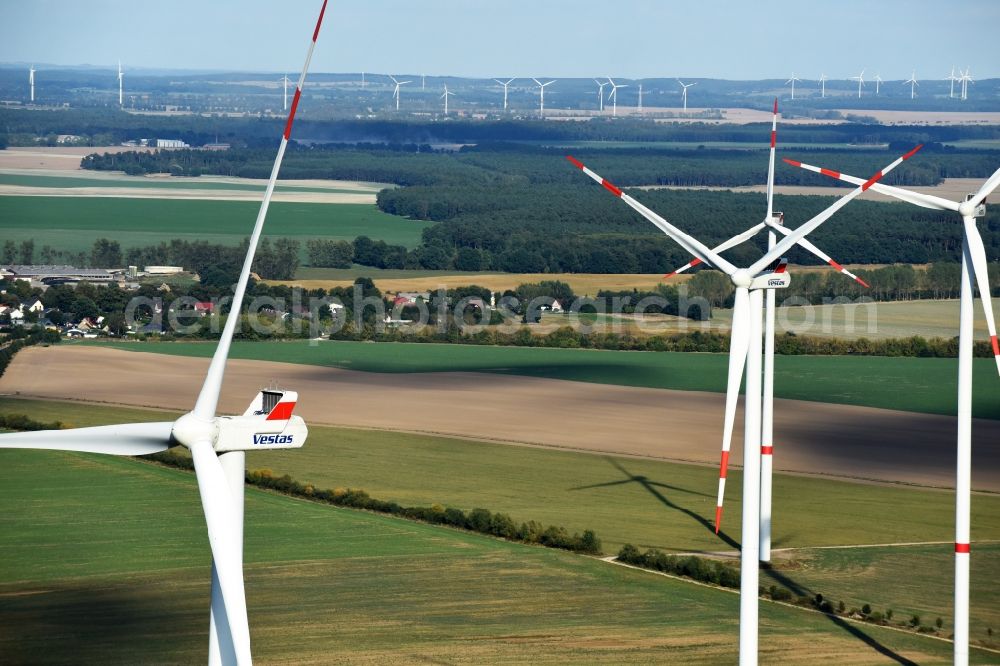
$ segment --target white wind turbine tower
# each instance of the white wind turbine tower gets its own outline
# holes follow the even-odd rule
[[[642,83],[638,83],[638,105],[637,110],[640,114],[642,111],[642,102],[643,88]]]
[[[508,87],[516,78],[511,78],[505,82],[497,79],[492,79],[503,87],[504,94],[503,109],[506,112],[508,109]]]
[[[681,80],[677,79],[678,83],[682,86],[683,110],[686,111],[687,109],[687,89],[692,86],[697,85],[697,82],[689,84],[684,84]]]
[[[985,218],[987,197],[1000,185],[1000,169],[997,169],[974,194],[969,194],[961,203],[896,187],[877,184],[871,187],[876,191],[925,208],[957,213],[963,223],[963,253],[960,296],[959,367],[958,374],[956,496],[954,622],[954,663],[959,666],[968,664],[970,527],[971,487],[972,366],[974,326],[973,279],[978,287],[997,368],[1000,374],[1000,349],[992,306],[985,248],[975,220]],[[860,179],[845,174],[790,161],[794,165],[851,183],[857,183]]]
[[[608,97],[609,100],[612,101],[613,107],[613,117],[616,117],[617,105],[617,90],[621,88],[625,88],[629,86],[625,85],[619,85],[614,82],[609,76],[608,79],[608,84],[611,86],[612,90]]]
[[[421,90],[425,90],[425,83],[426,75],[422,73],[421,78]]]
[[[911,78],[905,81],[903,85],[910,84],[911,90],[911,100],[915,98],[915,87],[919,85],[915,77],[915,69],[911,74]]]
[[[287,93],[289,80],[286,73],[281,80],[283,84],[283,108],[286,112],[288,108],[288,97]]]
[[[795,98],[795,83],[801,81],[801,79],[797,78],[793,71],[791,78],[785,82],[785,85],[791,84],[791,99],[794,100]]]
[[[961,79],[955,76],[955,68],[956,67],[952,66],[950,76],[946,79],[950,81],[950,90],[949,97],[950,99],[954,98],[954,86],[956,81],[960,81]]]
[[[392,76],[393,75],[388,75],[390,79],[394,82],[395,86],[393,94],[393,98],[395,99],[395,106],[397,112],[400,108],[400,89],[402,85],[408,84],[413,82],[409,80],[405,81],[399,81]]]
[[[32,104],[35,100],[35,69],[32,64],[29,69],[30,102],[31,100]]]
[[[444,115],[447,116],[449,112],[448,100],[449,96],[453,96],[456,94],[449,91],[447,85],[448,84],[444,84],[444,91],[441,96],[444,100]]]
[[[791,232],[762,257],[747,268],[738,268],[699,241],[685,233],[573,158],[567,157],[572,163],[643,216],[695,257],[727,274],[736,288],[735,304],[732,323],[724,431],[724,440],[731,438],[741,380],[746,368],[745,401],[743,515],[741,539],[740,638],[739,647],[740,665],[757,664],[758,648],[759,565],[758,558],[760,509],[759,482],[761,455],[761,378],[763,290],[788,287],[789,279],[781,264],[773,273],[769,268],[790,249],[844,206],[913,154],[916,150],[896,160],[816,216]]]
[[[857,80],[859,84],[858,87],[858,97],[860,100],[862,93],[862,88],[864,84],[863,74],[865,70],[862,70],[858,77],[850,77],[850,80]]]
[[[877,73],[874,79],[874,80],[876,84],[876,88],[875,95],[878,96],[880,89],[880,85],[883,81],[878,73]]]
[[[52,431],[0,434],[0,448],[29,448],[125,455],[143,455],[161,451],[178,444],[190,450],[206,521],[212,558],[209,646],[208,663],[250,665],[252,660],[243,575],[243,529],[245,450],[301,448],[309,432],[301,418],[292,414],[297,396],[293,391],[260,391],[243,416],[217,416],[217,408],[231,342],[240,316],[228,317],[193,409],[173,422],[135,423]],[[312,37],[261,206],[258,213],[233,298],[234,313],[239,311],[244,298],[254,257],[282,161],[290,137],[294,116],[326,7],[324,0]]]
[[[825,83],[828,79],[824,72],[820,77],[819,81],[821,84],[821,99],[825,97]]]
[[[361,73],[361,85],[362,89],[366,89],[366,82],[365,73],[363,70]]]
[[[533,77],[532,79],[539,86],[540,94],[540,117],[544,117],[544,91],[546,86],[550,85],[557,80],[551,80],[543,84],[536,78]]]
[[[604,103],[603,88],[609,84],[606,82],[602,82],[595,78],[594,81],[598,86],[598,93],[599,111],[603,113],[604,107]]]
[[[122,69],[121,63],[119,60],[118,65],[118,73],[119,95],[119,103],[120,107],[123,106],[123,81],[124,73]]]
[[[775,296],[773,290],[768,290],[765,304],[765,326],[761,450],[760,497],[760,532],[759,559],[764,562],[770,561],[771,527],[771,510],[773,455],[774,371]],[[778,107],[775,99],[773,111],[767,189],[767,213],[763,221],[714,248],[713,252],[720,253],[746,241],[768,226],[768,250],[772,249],[776,243],[776,232],[786,237],[792,232],[783,226],[783,214],[773,212],[774,170]],[[723,444],[715,519],[716,533],[720,530],[729,456],[728,439]],[[868,288],[868,284],[842,266],[810,242],[803,238],[798,242],[799,246],[815,255],[839,272]],[[664,276],[668,279],[701,263],[700,259],[696,258],[684,266]]]

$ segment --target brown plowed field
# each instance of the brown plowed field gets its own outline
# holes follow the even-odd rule
[[[443,434],[465,438],[717,464],[724,402],[722,394],[650,389],[480,373],[378,374],[324,367],[231,359],[219,408],[225,413],[241,413],[259,388],[272,382],[299,391],[298,413],[311,423]],[[775,466],[778,470],[939,486],[953,485],[955,457],[955,418],[832,404],[779,400],[776,404]],[[20,393],[23,397],[80,400],[184,410],[192,406],[209,361],[200,359],[89,347],[29,348],[19,353],[0,381],[0,394]],[[974,488],[1000,492],[1000,421],[974,420]],[[741,460],[741,418],[739,414],[733,460]]]

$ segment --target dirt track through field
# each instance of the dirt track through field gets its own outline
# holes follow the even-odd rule
[[[230,360],[220,407],[223,413],[241,413],[259,388],[272,382],[299,391],[298,413],[311,423],[443,434],[470,438],[717,464],[724,402],[722,394],[628,387],[481,373],[378,374],[323,367],[248,360]],[[953,485],[955,454],[955,418],[832,404],[776,400],[775,467],[780,470],[948,487]],[[0,394],[20,393],[24,397],[81,400],[182,410],[191,408],[209,360],[102,348],[58,347],[23,349],[0,380]],[[1000,492],[1000,421],[974,420],[974,488]],[[735,461],[742,460],[739,425],[733,447]]]

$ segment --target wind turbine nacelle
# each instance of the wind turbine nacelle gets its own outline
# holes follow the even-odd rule
[[[217,417],[218,434],[214,449],[219,452],[301,448],[305,442],[308,430],[302,418],[292,414],[297,400],[297,393],[292,391],[265,390],[258,393],[242,416]]]
[[[783,289],[788,287],[790,283],[790,274],[786,272],[770,272],[761,274],[755,277],[749,288],[752,289]]]

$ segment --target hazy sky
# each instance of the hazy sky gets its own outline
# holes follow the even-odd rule
[[[866,77],[878,73],[885,79],[906,79],[915,68],[918,79],[943,78],[953,66],[971,66],[974,78],[1000,77],[1000,0],[748,0],[725,2],[714,0],[492,0],[331,0],[313,65],[314,71],[449,74],[465,76],[613,76],[627,78],[675,76],[741,79],[804,77],[847,78],[866,68]],[[130,68],[156,68],[299,71],[320,0],[0,0],[0,62],[113,65],[119,58]]]

